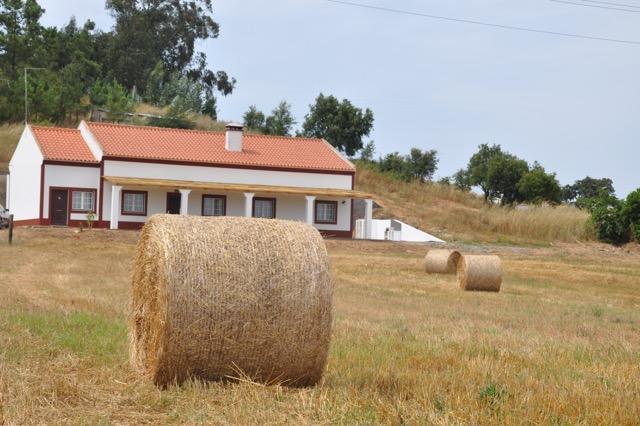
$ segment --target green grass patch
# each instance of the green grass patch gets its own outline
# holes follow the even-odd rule
[[[72,353],[82,357],[94,357],[106,362],[120,360],[126,354],[127,338],[126,326],[123,321],[110,319],[92,313],[76,312],[67,314],[44,312],[21,312],[7,315],[4,322],[11,328],[28,335],[43,343],[47,351],[51,353]]]

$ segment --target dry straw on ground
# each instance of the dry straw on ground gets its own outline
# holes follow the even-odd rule
[[[461,254],[457,251],[442,249],[432,249],[426,254],[424,262],[426,272],[431,273],[454,274],[456,271],[457,264],[461,256]]]
[[[214,218],[156,215],[149,220],[141,233],[134,266],[130,328],[131,360],[134,367],[160,385],[183,381],[191,376],[205,379],[248,378],[254,381],[299,386],[312,385],[321,378],[327,360],[332,320],[332,288],[330,279],[328,254],[320,234],[311,226],[294,222],[230,217]]]
[[[459,260],[457,266],[457,279],[461,289],[468,291],[486,291],[499,292],[502,282],[502,269],[501,260],[498,256],[492,255],[464,255]]]

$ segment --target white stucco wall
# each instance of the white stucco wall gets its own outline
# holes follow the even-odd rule
[[[87,167],[71,166],[53,165],[47,164],[45,167],[45,185],[43,197],[43,218],[49,218],[49,200],[51,187],[68,188],[94,189],[97,191],[96,208],[99,206],[100,194],[99,195],[100,177],[100,171],[99,167]],[[70,217],[71,220],[86,220],[86,214],[72,213]]]
[[[129,177],[210,182],[225,183],[272,185],[285,186],[317,188],[351,189],[351,175],[339,175],[316,173],[308,173],[226,168],[199,166],[127,162],[106,160],[104,168],[104,176]]]
[[[8,180],[7,202],[6,206],[14,216],[14,221],[39,219],[41,167],[43,160],[43,156],[37,143],[29,127],[26,127],[21,137],[9,164],[9,170],[10,176]]]

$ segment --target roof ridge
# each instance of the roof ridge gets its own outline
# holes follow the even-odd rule
[[[172,131],[184,133],[216,134],[224,134],[225,131],[206,130],[198,129],[190,129],[170,128],[155,126],[150,126],[130,124],[125,124],[106,122],[100,122],[86,121],[87,125],[107,126],[112,127],[120,128],[145,129],[168,132]],[[263,137],[276,139],[295,140],[303,140],[322,141],[322,138],[305,137],[297,136],[273,135],[269,135],[258,133],[252,133],[245,130],[244,135],[254,137]]]
[[[245,136],[248,136],[261,137],[278,139],[291,140],[301,140],[318,141],[322,141],[322,139],[320,138],[303,137],[297,136],[272,135],[269,135],[257,133],[245,133]]]
[[[48,126],[28,125],[33,129],[41,130],[54,131],[63,131],[80,132],[80,130],[75,128],[69,128],[53,126]]]
[[[87,125],[92,126],[90,125],[104,126],[124,128],[143,129],[162,131],[172,131],[184,133],[190,133],[213,134],[223,134],[223,131],[204,130],[198,129],[190,129],[170,128],[155,126],[150,126],[129,124],[125,124],[105,122],[99,122],[87,121]]]

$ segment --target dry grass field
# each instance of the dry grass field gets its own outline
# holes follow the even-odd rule
[[[500,243],[528,243],[547,244],[551,241],[575,242],[593,239],[593,232],[588,225],[589,214],[572,206],[529,206],[527,210],[523,210],[486,204],[482,197],[458,190],[454,187],[435,183],[425,184],[416,182],[410,183],[400,182],[366,167],[359,166],[356,185],[358,189],[376,194],[378,200],[384,202],[384,208],[376,213],[383,218],[397,218],[446,240],[451,239]]]
[[[427,276],[420,268],[425,246],[366,242],[328,241],[335,287],[334,332],[326,376],[318,386],[306,389],[267,387],[250,383],[193,383],[161,390],[137,378],[129,367],[126,322],[132,255],[138,232],[100,230],[80,233],[65,229],[17,229],[13,247],[6,244],[6,231],[0,232],[0,424],[51,423],[78,424],[184,423],[253,424],[355,424],[637,424],[640,417],[640,250],[635,246],[621,249],[595,244],[556,244],[551,247],[463,246],[466,251],[491,251],[503,256],[505,269],[503,292],[496,294],[459,292],[453,276]]]

